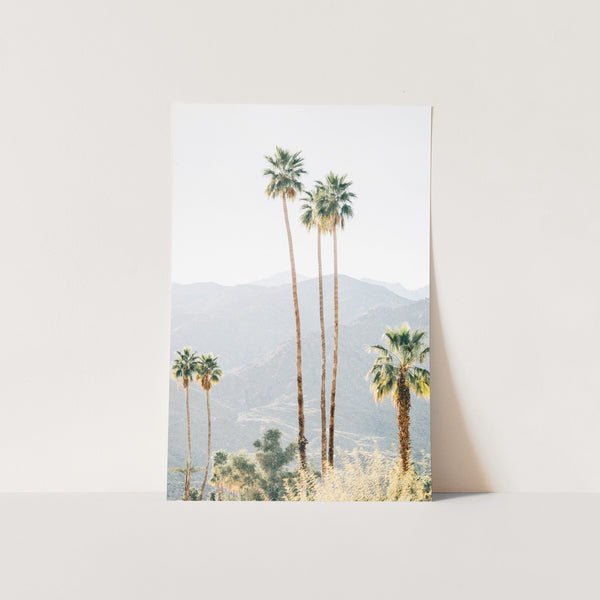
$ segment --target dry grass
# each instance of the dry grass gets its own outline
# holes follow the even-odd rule
[[[419,464],[413,463],[408,473],[403,475],[399,460],[393,460],[384,456],[378,451],[370,453],[356,450],[352,452],[339,455],[337,467],[325,473],[323,478],[311,471],[305,474],[306,486],[297,481],[286,485],[285,499],[289,501],[322,501],[326,502],[345,501],[431,501],[431,481],[428,457],[424,457]]]

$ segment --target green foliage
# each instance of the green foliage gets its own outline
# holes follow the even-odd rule
[[[326,221],[325,223],[322,215],[317,209],[318,204],[323,198],[325,191],[323,187],[316,187],[314,191],[305,191],[304,203],[301,207],[301,212],[300,221],[306,228],[309,231],[316,227],[326,231],[327,225]]]
[[[271,167],[264,170],[264,176],[269,177],[269,182],[266,189],[266,193],[270,198],[281,197],[285,197],[293,201],[297,194],[302,191],[302,185],[300,181],[301,176],[307,172],[303,168],[304,159],[301,156],[301,152],[292,153],[277,146],[274,156],[264,156]]]
[[[353,183],[347,180],[347,175],[340,176],[330,172],[327,176],[324,182],[317,181],[316,185],[318,192],[314,199],[315,220],[320,223],[323,230],[330,232],[337,228],[343,229],[347,221],[354,216],[352,205],[352,198],[356,197],[354,193],[348,190]]]
[[[254,446],[257,450],[254,455],[241,451],[229,454],[222,450],[217,451],[213,457],[213,475],[211,479],[211,484],[218,487],[222,485],[227,491],[222,500],[283,500],[286,482],[297,477],[297,473],[288,471],[284,468],[295,458],[297,451],[297,443],[291,443],[284,449],[281,445],[281,431],[274,429],[270,429],[263,435],[261,439],[254,442]],[[220,497],[217,491],[216,498]]]
[[[170,467],[169,470],[174,473],[180,473],[186,475],[188,471],[189,465],[189,459],[186,459],[185,466],[183,467]],[[204,469],[200,467],[191,467],[191,469],[189,469],[190,474],[197,473],[195,472],[203,471]]]
[[[213,356],[213,354],[200,355],[200,357],[196,373],[196,377],[204,390],[208,391],[213,388],[213,384],[218,383],[222,375],[222,371],[219,367],[218,362],[218,357]]]
[[[218,450],[214,455],[213,462],[215,473],[217,473],[219,469],[227,463],[228,457],[227,453],[222,450]]]
[[[386,346],[380,345],[370,346],[370,351],[379,353],[367,377],[371,379],[371,388],[377,402],[381,402],[388,395],[395,399],[399,375],[403,373],[410,388],[415,394],[425,397],[429,397],[430,387],[430,374],[428,370],[418,367],[417,364],[423,364],[429,354],[430,348],[424,343],[425,332],[416,328],[412,333],[407,323],[396,329],[388,328],[384,335]]]
[[[284,467],[293,460],[297,452],[297,443],[291,443],[283,450],[280,441],[282,435],[281,431],[274,429],[269,429],[263,436],[261,440],[256,440],[253,445],[257,450],[255,458],[264,476],[265,483],[264,490],[268,500],[282,500],[284,493],[284,480],[293,475],[290,472],[284,471]]]
[[[200,491],[199,489],[195,487],[191,487],[189,490],[189,500],[192,501],[199,501],[200,499]],[[184,499],[183,496],[182,499]]]
[[[220,479],[222,483],[230,493],[230,499],[250,501],[265,500],[268,498],[265,492],[266,482],[259,469],[258,465],[250,454],[243,450],[227,456],[227,463],[220,468]]]
[[[222,450],[218,450],[214,455],[213,460],[213,474],[210,480],[210,483],[217,488],[216,492],[211,492],[210,499],[217,500],[222,500],[222,489],[224,485],[228,460],[228,456],[226,452]]]
[[[200,358],[196,352],[189,347],[185,347],[181,352],[177,350],[177,357],[174,361],[172,367],[173,376],[177,381],[181,380],[183,387],[187,389],[191,381],[198,375],[200,366]]]
[[[299,480],[286,482],[285,500],[292,501],[426,501],[431,500],[431,478],[429,470],[429,458],[424,456],[420,464],[412,463],[409,471],[403,475],[400,461],[387,458],[378,451],[370,453],[354,450],[353,452],[341,454],[338,467],[328,470],[324,477],[320,478],[314,473],[306,473],[306,493],[302,489]]]

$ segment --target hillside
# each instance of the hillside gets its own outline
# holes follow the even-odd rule
[[[174,284],[172,294],[171,348],[178,348],[188,345],[203,352],[210,351],[220,356],[223,368],[228,370],[245,364],[272,350],[294,335],[295,327],[290,285],[271,287],[253,285],[225,286],[213,283],[198,283],[186,285]],[[346,324],[376,306],[406,306],[410,301],[395,294],[382,286],[368,284],[342,275],[339,279],[340,309],[340,324]],[[298,291],[303,336],[319,329],[318,294],[318,279],[311,279],[299,283]],[[333,321],[333,276],[325,276],[324,281],[324,299],[326,324]]]
[[[186,327],[186,342],[200,352],[212,351],[218,354],[226,373],[211,395],[213,426],[213,448],[234,451],[241,449],[251,450],[253,441],[269,428],[281,429],[286,444],[297,436],[297,420],[295,354],[294,324],[290,285],[270,288],[249,285],[229,287],[210,284],[174,287],[173,300],[173,320],[180,325],[173,330],[173,348],[183,347],[183,323],[194,322],[194,328]],[[413,302],[398,296],[385,288],[343,276],[340,280],[340,342],[336,420],[336,445],[344,449],[377,447],[388,454],[397,452],[395,409],[389,401],[377,407],[365,378],[374,358],[366,351],[367,345],[378,343],[387,325],[395,326],[407,321],[413,327],[428,328],[428,300]],[[309,440],[308,453],[315,466],[319,461],[320,409],[320,339],[318,319],[317,280],[309,280],[299,284],[303,334],[303,374],[305,398],[306,434]],[[184,393],[171,381],[169,466],[181,466],[186,458],[186,426]],[[206,417],[205,394],[194,385],[190,394],[194,464],[201,465],[206,461]],[[411,432],[415,457],[422,451],[429,453],[429,401],[413,400]],[[327,395],[329,396],[333,345],[332,282],[330,277],[325,283],[328,365]],[[179,494],[180,477],[169,473],[171,496]]]

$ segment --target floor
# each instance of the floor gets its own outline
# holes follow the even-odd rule
[[[460,598],[464,599],[547,598],[600,598],[598,579],[600,526],[600,495],[437,494],[433,503],[411,504],[180,503],[164,501],[162,494],[13,494],[0,496],[0,599],[52,600],[233,598],[258,599]]]

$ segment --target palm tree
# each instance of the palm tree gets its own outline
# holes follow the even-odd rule
[[[385,345],[378,345],[370,346],[370,350],[379,353],[367,377],[371,377],[371,389],[374,393],[376,402],[382,402],[386,396],[390,395],[397,409],[397,414],[399,449],[403,473],[407,474],[410,464],[410,391],[418,396],[429,397],[430,391],[430,372],[426,369],[416,366],[424,363],[430,351],[424,340],[426,333],[418,328],[411,333],[408,323],[401,327],[394,329],[388,327],[384,335]]]
[[[210,483],[214,485],[217,489],[217,500],[221,501],[224,500],[223,487],[223,470],[228,461],[228,454],[223,450],[219,450],[214,454],[213,461],[213,475],[211,478]]]
[[[324,316],[322,263],[321,240],[323,225],[316,209],[317,198],[325,192],[322,188],[316,188],[314,192],[306,191],[305,202],[302,207],[301,221],[309,231],[316,227],[317,231],[318,282],[319,292],[319,308],[321,335],[321,352],[322,356],[320,404],[321,408],[321,470],[324,475],[327,467],[327,420],[326,397],[326,350]]]
[[[332,383],[330,404],[328,460],[329,467],[333,468],[334,464],[335,399],[336,394],[339,336],[338,270],[337,249],[337,228],[343,229],[347,220],[353,216],[352,199],[356,196],[349,189],[353,182],[346,180],[347,175],[339,176],[331,172],[327,176],[324,183],[317,181],[316,186],[323,189],[323,193],[318,196],[316,203],[316,212],[318,213],[320,222],[326,226],[326,230],[332,233],[333,237],[334,261],[334,350],[332,374]]]
[[[185,480],[186,484],[184,496],[184,500],[189,500],[189,489],[191,473],[191,464],[192,460],[191,453],[191,429],[189,399],[189,386],[193,379],[197,374],[200,363],[200,357],[189,347],[185,347],[181,352],[177,351],[178,356],[173,363],[172,368],[173,377],[178,381],[182,383],[185,393],[187,416],[188,459],[187,464],[188,473]]]
[[[206,391],[207,411],[207,420],[208,426],[207,443],[208,447],[207,454],[207,462],[200,494],[200,499],[202,501],[210,465],[211,455],[211,425],[210,402],[210,391],[215,383],[219,382],[222,372],[218,365],[217,357],[210,354],[200,356],[200,363],[198,368],[196,377],[202,388]]]
[[[200,467],[191,467],[190,459],[186,459],[185,467],[170,467],[169,471],[176,473],[182,473],[184,476],[184,488],[185,490],[183,500],[189,500],[190,480],[191,474],[195,473],[203,469]]]
[[[274,156],[264,156],[270,166],[264,170],[264,176],[270,178],[265,193],[272,198],[281,197],[288,242],[292,281],[292,290],[295,315],[297,354],[296,362],[297,370],[298,433],[299,460],[301,470],[305,471],[307,466],[306,457],[307,440],[305,436],[304,405],[302,382],[300,316],[299,312],[296,274],[293,244],[287,209],[287,199],[293,201],[302,188],[300,177],[307,172],[303,168],[304,159],[300,156],[300,152],[292,153],[277,146]]]

